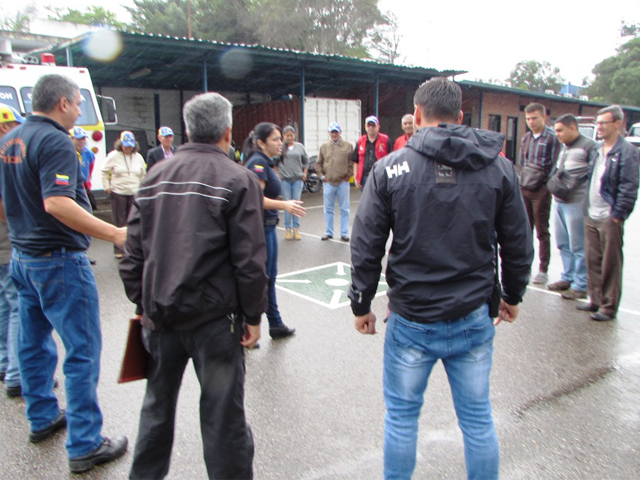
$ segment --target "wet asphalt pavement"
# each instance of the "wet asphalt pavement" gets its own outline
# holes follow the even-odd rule
[[[616,321],[598,324],[574,308],[576,304],[542,288],[530,286],[516,323],[497,326],[492,383],[494,417],[501,447],[501,479],[640,479],[640,241],[640,213],[635,212],[625,227],[625,261],[622,307]],[[312,276],[329,270],[312,268],[340,262],[349,265],[349,245],[339,240],[320,242],[324,227],[321,193],[302,195],[309,212],[302,220],[302,241],[284,241],[284,230],[279,228],[280,244],[279,274],[307,271],[279,279],[278,301],[285,323],[297,329],[294,338],[272,341],[265,326],[259,349],[247,352],[246,409],[256,442],[255,479],[382,479],[383,439],[382,357],[385,325],[386,296],[377,297],[373,305],[378,321],[376,336],[362,336],[354,330],[352,316],[343,296],[334,289],[329,291],[330,300],[303,288],[344,283],[340,265],[326,280]],[[103,345],[99,400],[104,413],[104,435],[128,435],[131,448],[123,458],[82,475],[89,479],[125,479],[128,475],[145,385],[144,380],[121,385],[116,383],[125,342],[127,321],[133,312],[119,279],[111,245],[94,239],[89,255],[98,261],[94,268],[100,293]],[[444,370],[439,364],[431,377],[420,422],[418,458],[414,479],[465,479],[463,448]],[[63,432],[38,445],[29,444],[23,399],[9,399],[1,392],[0,407],[0,479],[60,479],[79,476],[69,474]],[[199,386],[190,365],[185,375],[179,401],[171,468],[168,479],[206,479],[199,426]],[[554,247],[549,281],[559,280],[560,257]],[[352,219],[358,205],[360,195],[352,188]],[[57,379],[64,379],[61,368],[64,352],[61,348]],[[63,388],[56,391],[62,405],[66,402]]]

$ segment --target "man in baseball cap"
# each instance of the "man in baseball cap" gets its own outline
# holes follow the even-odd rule
[[[363,188],[374,163],[393,151],[392,140],[385,134],[379,133],[380,127],[380,122],[376,116],[371,115],[366,118],[365,123],[366,134],[361,136],[352,155],[351,160],[354,164],[354,170],[355,184],[359,189]]]
[[[21,116],[19,112],[12,107],[8,105],[0,103],[0,137],[1,137],[12,129],[21,124],[26,120]]]
[[[158,131],[158,137],[159,145],[148,152],[147,159],[147,173],[153,165],[162,160],[172,157],[176,151],[176,147],[173,146],[174,137],[174,133],[172,129],[166,126],[162,126]]]
[[[335,202],[337,196],[340,210],[340,236],[343,241],[349,241],[349,229],[350,202],[349,181],[352,169],[350,159],[353,148],[352,144],[341,138],[341,128],[339,123],[333,121],[329,126],[330,140],[323,144],[320,148],[315,166],[316,172],[323,182],[323,193],[325,224],[325,231],[321,239],[325,241],[333,238]]]
[[[9,267],[12,249],[9,239],[9,232],[7,223],[0,221],[0,297],[4,306],[0,315],[0,379],[5,382],[7,394],[12,397],[21,395],[21,387],[18,358],[18,337],[19,319],[18,294],[10,274]],[[24,122],[24,118],[13,108],[5,104],[0,104],[0,139],[11,130]]]

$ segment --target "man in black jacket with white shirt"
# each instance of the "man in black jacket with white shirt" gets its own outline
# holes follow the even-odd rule
[[[160,162],[145,179],[136,197],[129,220],[125,259],[119,266],[127,294],[142,316],[144,343],[151,356],[148,379],[130,479],[164,478],[168,472],[173,441],[176,404],[184,368],[191,357],[201,386],[200,415],[205,461],[210,478],[252,479],[253,438],[244,413],[244,347],[253,348],[260,335],[260,317],[266,306],[266,245],[262,227],[263,193],[257,178],[250,172],[229,159],[226,154],[231,141],[232,107],[229,101],[215,93],[206,93],[193,98],[184,107],[184,118],[190,142],[179,149],[171,162]]]
[[[357,330],[364,334],[374,334],[376,318],[370,307],[379,283],[386,242],[392,229],[393,238],[387,262],[386,279],[389,286],[389,313],[385,343],[383,388],[387,412],[385,419],[384,466],[385,478],[410,478],[416,463],[418,421],[429,376],[436,362],[441,359],[447,373],[459,423],[463,433],[468,477],[489,480],[498,478],[499,455],[489,396],[489,377],[492,359],[494,327],[487,305],[495,283],[495,237],[500,247],[503,291],[498,320],[514,321],[526,287],[533,255],[531,233],[514,166],[500,154],[504,139],[503,135],[462,126],[461,91],[458,85],[443,78],[435,78],[420,86],[414,98],[417,131],[403,148],[376,162],[368,179],[354,223],[351,247],[352,265],[352,285],[349,293]]]

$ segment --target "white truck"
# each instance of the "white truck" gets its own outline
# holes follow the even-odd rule
[[[87,140],[87,146],[96,156],[96,160],[91,181],[93,189],[101,189],[100,168],[107,154],[105,138],[105,124],[117,124],[114,99],[108,97],[96,96],[89,72],[86,68],[79,68],[56,66],[54,56],[48,53],[41,54],[41,59],[30,57],[24,58],[12,56],[10,52],[0,53],[0,102],[11,106],[23,114],[27,115],[32,113],[31,93],[35,84],[44,74],[61,74],[73,79],[79,86],[82,99],[81,109],[82,113],[75,124],[86,130],[89,136]],[[103,119],[103,112],[107,118]]]

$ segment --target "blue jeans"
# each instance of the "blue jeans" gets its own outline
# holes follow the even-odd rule
[[[301,179],[299,180],[282,180],[282,194],[284,200],[300,200],[303,183]],[[293,228],[299,228],[300,224],[300,218],[291,214],[285,210],[284,213],[284,224],[286,229],[291,229],[293,224]]]
[[[269,226],[264,225],[264,230],[267,249],[267,256],[266,271],[268,279],[268,305],[266,313],[270,328],[275,328],[284,326],[278,307],[275,286],[277,275],[278,243],[275,225]]]
[[[9,272],[9,263],[0,265],[0,372],[5,372],[5,377],[4,382],[7,387],[15,387],[20,386],[20,381],[19,366],[17,352],[17,342],[19,326],[18,296],[16,288]]]
[[[385,340],[383,388],[387,411],[385,419],[384,468],[385,480],[410,479],[416,464],[416,452],[419,417],[429,377],[433,367],[438,360],[442,360],[449,382],[459,425],[463,434],[468,479],[481,480],[497,479],[499,468],[499,449],[492,416],[489,395],[489,379],[492,362],[493,340],[495,329],[488,315],[488,306],[484,305],[463,318],[423,324],[412,322],[393,312],[389,316]]]
[[[337,195],[340,211],[340,232],[341,236],[348,236],[349,230],[350,198],[349,182],[345,181],[335,186],[327,182],[323,182],[323,194],[325,222],[325,234],[329,236],[333,236],[335,201]]]
[[[54,328],[61,339],[66,351],[64,366],[68,432],[66,446],[71,459],[90,453],[99,447],[103,440],[101,435],[102,415],[97,399],[101,346],[101,336],[98,293],[93,272],[85,252],[58,249],[47,256],[33,257],[14,250],[11,265],[11,273],[19,293],[20,331],[18,339],[18,352],[23,396],[26,402],[26,415],[31,424],[31,431],[39,431],[49,426],[60,413],[58,401],[53,392],[54,374],[58,358],[56,344],[52,336]]]
[[[559,203],[554,201],[553,212],[556,237],[556,243],[559,250],[563,265],[563,271],[561,277],[563,281],[571,282],[571,286],[574,290],[583,291],[587,291],[587,268],[585,254],[584,216],[582,203]]]

